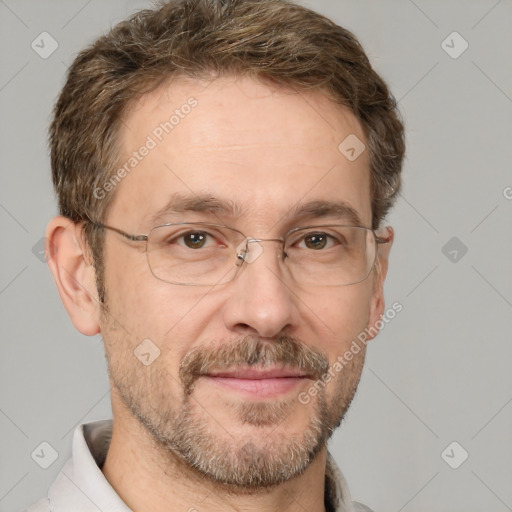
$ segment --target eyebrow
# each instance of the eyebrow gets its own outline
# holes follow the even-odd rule
[[[153,214],[147,221],[152,226],[162,223],[169,222],[169,216],[186,212],[195,212],[226,216],[234,218],[244,216],[247,212],[247,208],[230,200],[226,200],[208,195],[186,195],[175,193],[166,205]],[[314,200],[306,203],[298,203],[288,211],[282,219],[298,221],[302,219],[311,218],[315,219],[333,217],[347,222],[355,226],[362,226],[361,217],[357,211],[344,201]]]
[[[303,204],[298,204],[285,216],[299,219],[304,218],[317,218],[334,217],[342,219],[356,226],[362,226],[362,221],[358,211],[343,201],[316,200]]]
[[[202,212],[210,214],[226,215],[233,217],[242,217],[246,210],[232,201],[228,201],[213,197],[209,195],[184,195],[175,193],[164,207],[160,209],[149,218],[149,222],[155,225],[154,223],[166,222],[171,215],[186,212]]]

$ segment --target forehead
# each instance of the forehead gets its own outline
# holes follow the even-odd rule
[[[300,204],[321,201],[343,202],[356,211],[365,225],[371,225],[369,158],[364,150],[357,159],[349,159],[338,147],[345,140],[359,140],[361,145],[365,143],[365,136],[359,121],[349,109],[335,103],[320,92],[304,92],[292,89],[277,89],[245,77],[222,77],[208,82],[182,78],[176,79],[140,99],[127,110],[119,135],[121,159],[118,167],[127,170],[117,185],[109,216],[110,221],[138,229],[149,228],[156,212],[162,211],[173,196],[208,197],[233,204],[233,211],[243,211],[247,219],[259,227],[283,218]]]

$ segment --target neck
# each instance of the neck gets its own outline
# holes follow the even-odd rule
[[[125,415],[120,419],[114,414],[112,438],[102,471],[108,481],[128,507],[137,512],[168,512],[171,504],[173,510],[181,510],[191,512],[212,512],[234,510],[304,512],[325,512],[324,500],[325,475],[327,452],[325,446],[303,474],[270,489],[240,490],[223,486],[204,478],[173,453],[155,441],[140,422],[131,416]]]

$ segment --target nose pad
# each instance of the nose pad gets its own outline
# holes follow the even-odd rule
[[[263,252],[263,246],[259,243],[259,239],[247,238],[239,244],[236,249],[238,260],[239,266],[243,262],[250,263],[254,262]],[[252,246],[248,245],[252,243]]]

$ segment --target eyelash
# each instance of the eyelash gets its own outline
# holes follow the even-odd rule
[[[326,237],[331,242],[335,241],[342,245],[346,245],[346,241],[342,240],[335,236],[331,234],[324,231],[316,231],[312,230],[300,235],[298,239],[292,241],[291,246],[293,246],[299,242],[300,243],[304,242],[308,236],[312,236],[317,235]],[[166,241],[169,244],[176,243],[176,241],[180,240],[184,243],[178,245],[185,245],[184,238],[190,235],[205,235],[205,236],[218,241],[218,237],[211,233],[206,231],[201,231],[189,231],[175,235],[174,235],[172,239]]]

